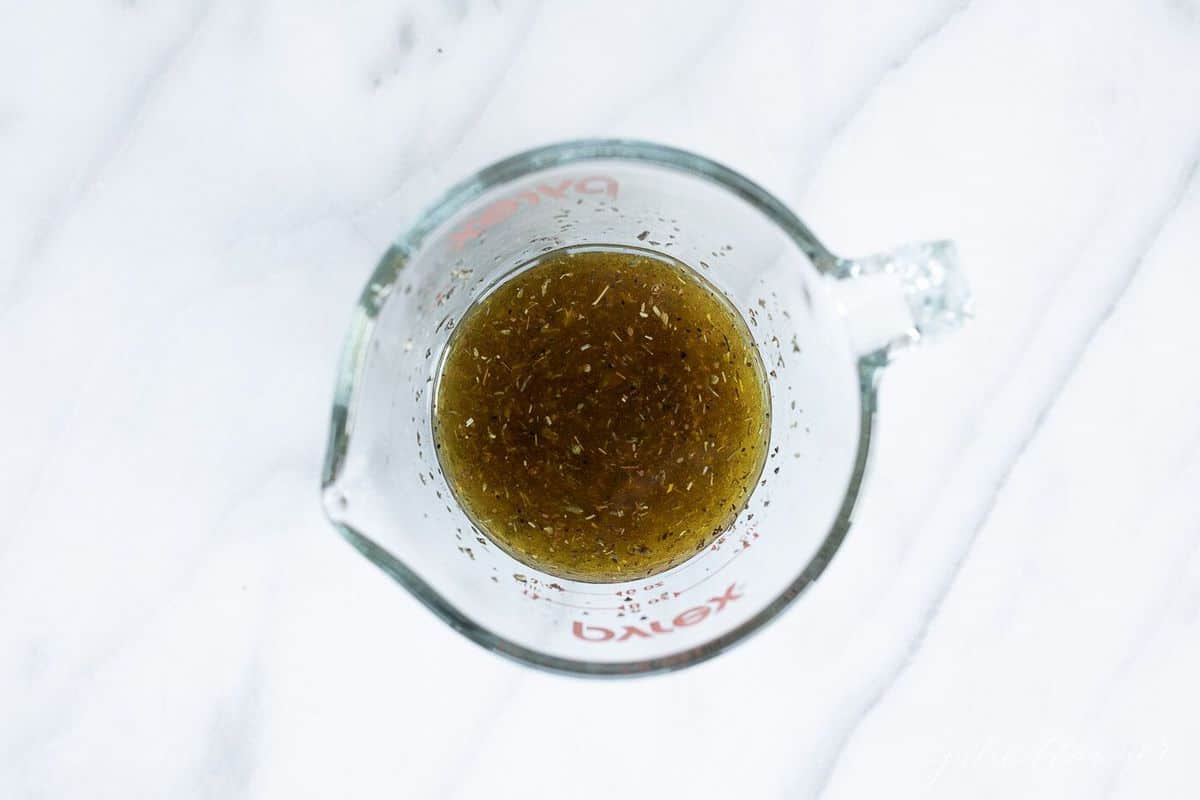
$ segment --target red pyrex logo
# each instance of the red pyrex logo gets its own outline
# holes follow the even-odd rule
[[[676,616],[668,627],[659,621],[650,622],[646,628],[633,625],[623,626],[623,631],[618,637],[618,632],[606,627],[594,625],[585,626],[583,622],[577,620],[573,622],[572,632],[579,639],[592,642],[603,642],[613,640],[621,642],[636,638],[650,638],[657,635],[669,634],[677,629],[686,627],[702,622],[712,614],[720,613],[728,603],[739,599],[743,596],[736,593],[736,584],[730,584],[721,596],[709,598],[706,604],[687,609]]]
[[[554,185],[542,184],[531,190],[526,190],[491,203],[452,233],[451,242],[454,250],[459,251],[470,241],[478,237],[487,229],[511,217],[521,208],[522,202],[530,206],[539,204],[542,196],[563,200],[569,191],[585,195],[605,194],[610,198],[616,199],[618,188],[618,181],[606,176],[590,176],[578,179],[567,178]]]

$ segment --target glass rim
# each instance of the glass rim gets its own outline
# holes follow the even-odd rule
[[[335,484],[345,461],[354,427],[354,403],[377,317],[409,257],[420,249],[428,235],[486,191],[536,172],[578,162],[608,160],[641,162],[700,176],[726,189],[754,207],[784,231],[808,257],[817,272],[835,277],[837,260],[789,208],[762,187],[727,166],[691,152],[664,145],[628,139],[586,139],[561,142],[524,151],[487,166],[447,191],[422,213],[386,251],[361,292],[340,355],[321,483],[328,520],[351,545],[396,581],[450,627],[482,647],[522,664],[555,673],[595,677],[618,677],[670,672],[706,661],[740,643],[777,617],[822,574],[846,537],[865,473],[875,417],[877,377],[887,357],[882,351],[860,357],[857,364],[860,390],[859,436],[853,467],[837,514],[816,552],[788,586],[754,615],[731,630],[699,646],[660,657],[625,661],[591,661],[558,657],[518,644],[473,621],[397,557],[330,512],[330,504],[337,504]]]

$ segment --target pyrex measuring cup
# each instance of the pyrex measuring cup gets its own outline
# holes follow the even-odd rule
[[[345,538],[452,627],[483,646],[530,665],[576,674],[625,675],[684,668],[721,652],[769,622],[823,572],[849,528],[867,462],[879,375],[895,351],[958,327],[969,315],[969,297],[949,242],[918,244],[863,259],[836,258],[779,201],[741,175],[699,156],[659,145],[626,141],[577,141],[532,150],[492,165],[453,189],[420,218],[386,253],[362,293],[339,368],[323,484],[326,513]],[[512,558],[476,529],[456,503],[439,467],[431,436],[432,394],[449,334],[470,304],[515,267],[546,251],[582,244],[630,246],[660,251],[692,266],[722,291],[744,316],[769,373],[772,413],[768,462],[748,504],[731,529],[698,555],[658,576],[621,583],[588,583],[553,577]]]

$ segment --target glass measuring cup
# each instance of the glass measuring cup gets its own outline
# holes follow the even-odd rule
[[[957,328],[970,314],[970,299],[950,242],[921,243],[858,260],[833,256],[785,206],[757,185],[722,165],[681,150],[633,141],[576,141],[536,149],[492,165],[453,189],[421,217],[385,254],[360,297],[339,368],[322,486],[326,514],[346,539],[457,631],[485,647],[527,664],[572,674],[629,675],[683,668],[719,653],[769,622],[822,573],[847,533],[866,469],[880,373],[896,351]],[[715,285],[744,316],[768,373],[772,407],[769,457],[759,483],[736,523],[703,552],[662,574],[620,583],[589,583],[556,577],[516,560],[478,531],[456,503],[440,469],[431,434],[433,392],[447,340],[469,305],[517,267],[546,252],[579,245],[610,245],[655,250],[687,263]]]

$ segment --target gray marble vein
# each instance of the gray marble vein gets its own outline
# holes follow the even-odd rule
[[[176,65],[196,39],[215,2],[196,3],[183,27],[146,68],[144,75],[130,90],[127,98],[112,124],[97,140],[94,150],[78,179],[65,189],[32,229],[27,248],[17,261],[29,268],[37,264],[42,253],[59,228],[68,223],[74,211],[101,177],[111,160],[118,156],[135,131],[145,111],[168,86]],[[21,297],[21,273],[12,275],[13,286],[4,293],[11,302]],[[79,68],[88,68],[82,63]]]

